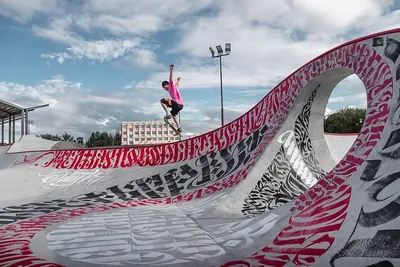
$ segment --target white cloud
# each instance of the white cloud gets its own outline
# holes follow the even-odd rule
[[[69,52],[54,53],[42,54],[41,56],[45,58],[53,59],[57,58],[58,62],[61,64],[66,60],[78,60],[87,59],[91,61],[97,61],[101,62],[108,61],[118,58],[128,53],[133,51],[140,43],[140,39],[125,39],[123,40],[110,40],[88,41],[82,41],[68,47],[67,50]]]
[[[164,93],[160,89],[160,94],[152,94],[150,98],[139,91],[116,91],[94,95],[91,90],[86,89],[81,83],[66,80],[63,76],[59,75],[35,85],[26,85],[9,82],[0,82],[0,92],[5,100],[26,107],[34,106],[42,104],[50,104],[45,108],[36,110],[29,115],[30,119],[34,121],[34,125],[31,125],[32,134],[61,134],[66,132],[76,137],[82,136],[86,138],[94,131],[109,131],[118,130],[121,121],[162,119],[165,114],[159,102]],[[210,105],[203,102],[188,101],[181,113],[182,125],[184,129],[184,134],[197,135],[211,130],[219,126],[219,108],[209,109]],[[230,107],[228,102],[225,111],[225,122],[230,121],[239,116],[246,107],[238,105]],[[19,133],[19,127],[17,123],[17,133]]]
[[[79,16],[75,21],[77,25],[88,31],[98,28],[105,29],[114,34],[118,35],[127,34],[142,34],[152,32],[156,32],[163,23],[162,19],[153,15],[147,14],[143,15],[131,16],[122,18],[110,15],[103,15],[96,16]]]
[[[59,43],[64,44],[70,45],[77,44],[83,41],[83,38],[77,34],[73,32],[70,28],[73,24],[73,20],[72,20],[71,16],[65,15],[64,18],[60,18],[52,19],[50,24],[46,26],[40,26],[32,25],[32,32],[37,36],[51,40]]]
[[[329,108],[326,108],[324,116],[325,115],[326,116],[332,114],[336,112],[336,111]]]
[[[157,61],[157,56],[155,52],[153,51],[148,50],[144,49],[134,49],[131,54],[128,55],[124,57],[120,60],[114,63],[115,66],[122,67],[131,67],[143,69],[159,69],[163,67],[163,65]],[[133,88],[128,86],[127,86],[126,88]]]
[[[298,29],[302,31],[309,31],[315,33],[320,33],[328,31],[333,34],[342,32],[354,27],[360,27],[368,21],[374,21],[379,18],[382,12],[380,11],[387,5],[386,1],[360,0],[345,1],[331,0],[318,1],[310,0],[287,0],[285,1],[291,9],[291,17],[287,16],[285,22],[294,29]]]
[[[210,69],[208,46],[222,45],[226,42],[232,42],[232,54],[223,58],[224,85],[233,86],[274,86],[293,71],[316,56],[341,43],[356,36],[349,34],[357,29],[363,35],[371,32],[369,25],[374,23],[379,24],[384,18],[380,16],[387,7],[387,2],[369,0],[345,1],[328,1],[311,5],[311,1],[306,1],[303,7],[302,1],[262,1],[231,1],[224,6],[225,2],[220,3],[221,7],[215,15],[192,20],[181,26],[181,37],[179,43],[169,52],[174,53],[187,53],[191,56],[201,58],[207,63],[195,68],[185,67],[182,76],[190,76],[192,72],[198,77],[197,86],[213,87],[218,80],[218,76],[209,75],[218,71],[217,67]],[[388,14],[392,19],[388,25],[393,24],[395,19],[400,23],[400,16],[394,17]],[[191,87],[189,79],[187,86]],[[218,65],[217,60],[213,64]]]
[[[253,103],[244,103],[240,95],[261,97],[296,69],[316,56],[347,40],[377,31],[400,26],[400,11],[387,12],[393,1],[383,0],[327,0],[322,3],[309,0],[261,1],[255,0],[195,0],[191,1],[177,0],[132,1],[128,0],[89,0],[79,4],[66,5],[61,8],[56,1],[10,1],[0,0],[6,7],[0,14],[10,17],[15,13],[20,15],[11,18],[25,22],[39,13],[47,14],[44,22],[30,27],[35,35],[66,46],[57,51],[49,51],[41,56],[47,61],[56,60],[62,65],[71,60],[86,60],[92,62],[111,62],[116,66],[128,66],[152,71],[146,79],[127,82],[124,92],[89,95],[81,84],[58,77],[45,81],[38,85],[23,85],[10,82],[0,83],[0,89],[11,101],[23,103],[51,102],[51,107],[35,114],[52,114],[52,120],[38,120],[37,129],[46,132],[55,129],[67,129],[78,134],[102,127],[106,129],[117,127],[119,120],[143,119],[159,117],[164,114],[157,100],[166,94],[161,88],[161,81],[168,79],[168,69],[159,69],[170,62],[163,62],[159,53],[166,50],[169,57],[173,57],[176,65],[175,77],[182,76],[181,88],[183,95],[189,94],[188,89],[219,88],[219,61],[211,58],[207,47],[232,42],[232,54],[223,58],[223,83],[228,93],[235,94],[235,102],[225,103],[227,122],[251,108]],[[215,103],[208,105],[187,100],[183,114],[186,130],[195,135],[219,126],[219,108]],[[364,89],[355,76],[351,76],[340,84],[340,91],[335,91],[330,100],[329,105],[350,104],[362,104],[365,98]],[[154,34],[165,30],[175,31],[178,36],[171,48],[166,46],[164,40],[154,40]],[[101,36],[96,39],[84,38],[85,31],[91,36]],[[132,111],[132,104],[139,101],[141,106]],[[329,106],[327,112],[338,108]],[[260,100],[253,97],[254,102]]]
[[[162,67],[155,59],[155,52],[150,49],[140,48],[118,53],[123,47],[111,40],[83,41],[71,30],[75,27],[83,29],[89,32],[96,29],[103,29],[114,35],[131,36],[140,36],[141,40],[152,38],[148,35],[165,29],[175,29],[179,36],[176,44],[170,49],[168,53],[182,53],[183,58],[177,62],[185,65],[180,73],[186,79],[185,88],[213,87],[218,86],[218,61],[209,59],[208,47],[227,42],[232,42],[232,54],[224,59],[224,85],[229,86],[274,86],[294,70],[314,57],[354,36],[350,36],[350,32],[370,33],[372,24],[380,28],[400,22],[400,17],[385,13],[394,2],[390,0],[327,0],[322,3],[309,0],[261,1],[253,0],[212,1],[194,0],[189,2],[182,0],[167,1],[157,0],[148,3],[144,1],[134,3],[128,0],[107,1],[103,0],[85,1],[79,12],[72,12],[67,8],[65,19],[50,20],[47,27],[33,27],[34,33],[40,36],[70,44],[68,51],[48,54],[55,56],[60,64],[69,59],[77,60],[86,58],[102,62],[126,56],[115,65],[125,64],[146,69],[156,69]],[[147,81],[135,81],[137,88],[152,87],[169,74],[162,72],[151,75]],[[208,8],[211,13],[198,13],[204,8]],[[100,49],[104,49],[103,53],[95,53]],[[113,47],[107,49],[106,43]]]
[[[361,80],[354,74],[349,76],[343,80],[336,86],[331,95],[329,99],[328,106],[335,109],[339,109],[341,105],[342,106],[347,106],[351,105],[359,107],[366,108],[367,104],[367,99],[365,87]]]
[[[116,34],[147,34],[171,27],[178,20],[182,19],[187,20],[182,16],[186,15],[190,17],[200,10],[213,4],[213,0],[195,0],[193,1],[179,0],[166,1],[162,0],[142,1],[120,0],[115,0],[111,1],[105,0],[89,0],[84,2],[83,12],[80,16],[80,20],[77,20],[79,25],[81,25],[86,29],[100,28],[107,30],[111,33]]]
[[[28,0],[30,1],[22,0],[0,0],[0,15],[2,15],[13,19],[21,23],[27,22],[29,20],[35,15],[39,13],[53,13],[57,12],[57,8],[58,0]]]
[[[360,93],[362,94],[348,95],[349,96],[332,97],[329,99],[329,103],[347,102],[354,102],[354,101],[358,102],[362,102],[367,99],[365,93]]]

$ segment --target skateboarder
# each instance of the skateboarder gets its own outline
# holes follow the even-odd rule
[[[176,127],[178,132],[182,132],[181,126],[179,124],[176,116],[177,116],[179,112],[183,109],[183,100],[178,89],[179,84],[181,79],[181,77],[177,77],[177,81],[174,85],[173,77],[173,73],[174,65],[170,63],[170,71],[169,82],[167,81],[163,81],[162,83],[162,87],[167,91],[168,91],[172,99],[166,98],[161,99],[160,102],[166,114],[165,119],[170,119],[172,115],[172,117],[175,123],[176,123]],[[168,109],[166,108],[171,108],[170,114],[168,114]]]

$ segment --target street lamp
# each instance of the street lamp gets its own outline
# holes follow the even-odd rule
[[[221,126],[224,126],[224,121],[223,102],[223,94],[222,75],[222,56],[226,56],[230,54],[231,50],[231,45],[230,43],[226,43],[225,46],[225,54],[220,44],[216,46],[217,51],[217,55],[214,54],[216,54],[214,49],[211,47],[209,47],[210,53],[211,51],[212,58],[219,58],[220,66],[220,84],[221,104]]]

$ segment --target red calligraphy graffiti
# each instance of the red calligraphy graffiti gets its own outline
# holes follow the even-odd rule
[[[302,88],[316,77],[325,71],[337,68],[347,68],[353,70],[366,85],[368,101],[367,118],[360,135],[345,158],[323,179],[294,201],[291,215],[285,227],[279,233],[272,242],[259,251],[243,260],[229,262],[222,266],[260,266],[311,265],[331,247],[335,239],[335,233],[339,231],[346,217],[352,188],[344,183],[356,171],[377,143],[388,117],[393,91],[393,76],[384,59],[365,43],[353,43],[326,54],[303,67],[273,90],[251,110],[236,120],[221,128],[207,134],[181,142],[152,147],[50,151],[30,159],[26,158],[14,164],[29,164],[46,168],[76,169],[111,168],[126,168],[134,166],[151,166],[167,164],[190,159],[223,149],[249,135],[266,123],[270,124],[267,133],[254,154],[244,168],[233,175],[198,190],[172,198],[131,201],[106,205],[98,205],[61,211],[24,220],[4,227],[0,229],[0,251],[2,251],[1,265],[20,266],[61,266],[56,264],[51,265],[44,260],[33,256],[29,246],[34,235],[53,224],[93,212],[99,212],[118,208],[177,203],[207,196],[236,185],[246,178],[248,172],[255,163],[265,146],[279,129]]]
[[[291,216],[288,222],[288,226],[284,228],[270,244],[251,256],[247,257],[247,262],[253,266],[259,264],[270,266],[306,266],[312,264],[330,248],[335,239],[335,233],[339,231],[346,217],[351,194],[351,187],[343,184],[358,168],[368,156],[379,140],[389,115],[393,93],[393,75],[387,62],[374,50],[364,43],[354,43],[327,54],[302,68],[285,82],[282,87],[276,88],[287,90],[287,84],[296,89],[304,82],[308,83],[319,74],[330,69],[340,67],[351,69],[357,74],[366,86],[368,106],[365,122],[359,135],[346,156],[332,171],[309,190],[297,198],[294,202]],[[279,112],[285,113],[285,105],[279,105]]]

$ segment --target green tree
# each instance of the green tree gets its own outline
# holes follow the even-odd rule
[[[82,145],[83,146],[84,145],[84,141],[82,137],[78,137],[76,140],[76,142]]]
[[[362,126],[366,115],[366,109],[358,108],[353,108],[345,107],[334,113],[329,115],[325,118],[324,125],[324,131],[330,133],[356,133],[360,132]]]
[[[76,142],[74,137],[68,134],[69,133],[64,133],[62,136],[62,141],[71,142]]]
[[[62,139],[61,137],[57,135],[47,134],[42,134],[39,136],[37,134],[37,137],[40,137],[40,138],[52,141],[61,141]]]
[[[89,147],[97,147],[112,146],[113,140],[113,138],[111,134],[110,135],[106,132],[99,133],[101,132],[97,131],[92,133],[91,135],[86,142],[86,146]]]
[[[106,132],[99,133],[101,132],[97,131],[96,132],[92,132],[90,136],[86,142],[84,141],[83,137],[79,137],[75,139],[71,134],[65,133],[60,136],[59,135],[45,134],[38,135],[36,136],[47,140],[55,141],[59,141],[74,142],[81,144],[82,146],[89,147],[99,147],[116,145],[120,145],[121,143],[121,136],[119,132],[118,133],[117,131],[115,135],[109,134]]]
[[[121,135],[119,131],[117,131],[114,137],[114,145],[117,146],[121,145]]]

